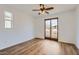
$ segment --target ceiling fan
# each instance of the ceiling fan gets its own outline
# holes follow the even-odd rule
[[[45,7],[45,5],[43,4],[38,5],[41,7],[38,9],[33,9],[33,11],[39,11],[38,15],[39,14],[40,15],[41,14],[45,14],[43,13],[49,14],[49,12],[47,11],[54,9],[54,7]]]

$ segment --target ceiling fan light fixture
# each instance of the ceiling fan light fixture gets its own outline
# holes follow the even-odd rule
[[[45,11],[40,11],[40,14],[45,14]]]

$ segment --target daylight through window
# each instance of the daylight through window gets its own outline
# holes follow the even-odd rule
[[[5,24],[5,28],[9,28],[8,29],[12,28],[12,22],[13,18],[12,20],[13,17],[11,12],[5,11],[4,14]]]

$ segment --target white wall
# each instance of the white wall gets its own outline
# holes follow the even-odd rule
[[[77,18],[76,24],[77,28],[76,33],[76,45],[78,48],[79,50],[79,5],[76,10],[76,18],[77,16],[76,20]]]
[[[34,32],[33,23],[33,19],[30,15],[26,15],[28,14],[23,12],[23,11],[13,8],[12,8],[8,6],[6,6],[0,5],[0,49],[2,49],[16,44],[29,40],[33,38],[34,36]],[[8,30],[3,27],[5,27],[4,24],[4,11],[9,11],[13,13],[13,28]]]
[[[35,21],[35,30],[36,28],[35,33],[36,37],[43,38],[44,38],[44,19],[56,17],[60,18],[58,20],[59,25],[58,23],[59,28],[58,26],[59,30],[58,29],[59,33],[59,38],[58,36],[59,41],[70,43],[75,43],[76,41],[75,37],[76,39],[75,30],[76,32],[75,25],[75,10],[72,10],[68,11],[56,14],[44,16],[40,16],[39,20],[38,17]],[[41,19],[41,17],[42,17],[42,18]]]

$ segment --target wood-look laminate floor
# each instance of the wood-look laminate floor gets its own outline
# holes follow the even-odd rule
[[[57,42],[52,40],[42,39],[44,40],[40,39],[35,39],[31,40],[27,42],[22,43],[8,48],[1,50],[0,53],[2,55],[77,55],[77,51],[73,45],[71,45],[63,43]]]

